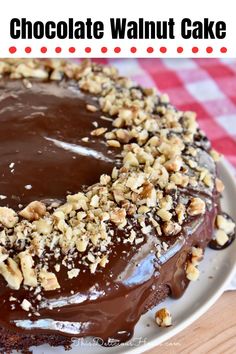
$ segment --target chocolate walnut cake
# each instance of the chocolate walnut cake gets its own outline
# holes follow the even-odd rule
[[[1,305],[0,328],[0,351],[5,352],[16,350],[27,350],[30,346],[44,344],[70,346],[72,337],[97,336],[108,342],[109,338],[122,342],[131,338],[135,326],[141,315],[164,299],[169,295],[176,298],[181,296],[191,280],[197,280],[199,273],[197,265],[213,235],[216,243],[222,247],[230,243],[234,230],[234,223],[220,212],[219,199],[224,186],[217,176],[215,161],[218,155],[211,147],[205,135],[199,128],[193,112],[181,112],[171,106],[166,95],[158,95],[154,89],[143,89],[126,78],[120,77],[115,69],[87,62],[78,65],[70,62],[46,60],[7,60],[0,62],[0,141],[0,299]],[[218,228],[215,233],[215,222]]]

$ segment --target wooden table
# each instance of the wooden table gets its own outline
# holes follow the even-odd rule
[[[168,341],[153,349],[144,353],[147,354],[209,354],[207,353],[216,354],[236,354],[236,291],[230,291],[223,294],[222,296],[208,311],[189,327],[184,330],[177,335],[173,337]]]

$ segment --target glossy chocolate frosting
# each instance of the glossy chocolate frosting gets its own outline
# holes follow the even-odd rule
[[[114,242],[108,267],[98,270],[93,274],[77,260],[81,272],[78,278],[68,279],[62,268],[58,276],[62,288],[49,292],[41,291],[42,300],[38,301],[36,294],[26,289],[15,291],[6,286],[5,280],[0,276],[0,298],[1,306],[0,327],[11,330],[15,333],[30,334],[51,333],[74,337],[89,336],[98,336],[105,340],[109,338],[125,341],[131,337],[135,326],[141,315],[168,295],[178,298],[182,295],[189,282],[185,273],[185,265],[190,255],[192,245],[205,248],[212,236],[217,208],[218,195],[204,190],[180,189],[173,195],[176,200],[184,199],[185,195],[200,196],[206,202],[207,211],[204,215],[189,218],[178,235],[171,237],[162,236],[162,240],[168,244],[168,250],[157,260],[155,255],[158,236],[153,233],[145,236],[145,240],[140,244],[131,246],[127,244]],[[40,82],[32,81],[32,88],[27,89],[21,80],[1,79],[0,84],[0,169],[1,173],[0,186],[0,194],[7,197],[1,200],[1,205],[12,207],[17,209],[35,200],[56,200],[63,201],[67,192],[76,193],[86,185],[96,183],[102,173],[110,173],[115,164],[119,164],[119,150],[108,149],[103,138],[91,137],[90,133],[96,125],[111,128],[110,120],[101,118],[101,111],[91,112],[85,108],[88,103],[97,106],[97,99],[80,91],[74,81],[50,82]],[[205,151],[206,141],[200,137],[198,144],[198,160],[200,165],[205,166],[215,175],[215,166]],[[38,314],[29,315],[19,305],[25,299],[29,299],[32,304],[38,304]],[[139,233],[139,226],[130,218],[129,223]],[[126,231],[115,229],[118,238]],[[17,294],[18,302],[10,301]],[[89,141],[85,143],[83,137],[89,137]]]

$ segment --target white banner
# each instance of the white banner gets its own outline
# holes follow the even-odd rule
[[[121,0],[117,1],[107,0],[70,0],[66,1],[52,0],[42,1],[22,0],[10,0],[1,4],[0,21],[1,40],[0,45],[0,57],[130,57],[236,57],[236,27],[234,1],[224,1],[200,0],[196,1],[184,0],[167,0],[163,1],[153,0],[140,1],[136,0]]]

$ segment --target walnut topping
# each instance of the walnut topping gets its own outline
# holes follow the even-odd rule
[[[215,182],[216,186],[216,189],[218,193],[222,193],[224,190],[224,185],[222,181],[218,178],[217,177]]]
[[[200,214],[204,214],[206,210],[205,202],[201,199],[197,197],[196,198],[192,198],[189,205],[187,209],[187,213],[191,216],[195,216]]]
[[[128,152],[125,156],[123,162],[125,167],[135,166],[139,166],[139,162],[137,158],[134,153],[130,152]]]
[[[126,144],[130,141],[132,137],[130,133],[127,130],[123,129],[117,129],[116,134],[117,140],[122,143]]]
[[[4,247],[0,246],[0,264],[5,261],[8,257],[9,256],[8,252]]]
[[[119,225],[124,223],[126,219],[126,210],[121,208],[118,208],[116,209],[111,213],[110,220],[117,225]]]
[[[50,220],[41,219],[39,220],[35,220],[33,223],[33,224],[36,228],[37,232],[40,234],[49,235],[51,233],[52,229],[52,224]]]
[[[157,215],[164,221],[170,221],[172,217],[172,214],[165,209],[160,209],[157,211]]]
[[[32,306],[32,304],[26,299],[24,299],[21,304],[22,305],[20,305],[23,310],[28,312],[28,310],[29,312]]]
[[[185,218],[185,213],[186,209],[185,205],[184,205],[181,203],[177,204],[177,205],[175,209],[178,219],[179,224],[181,225],[183,222]]]
[[[212,177],[208,172],[203,179],[203,181],[207,187],[213,188],[214,185]]]
[[[93,136],[99,136],[103,134],[107,131],[107,128],[99,127],[101,128],[98,128],[92,131],[91,134]]]
[[[178,223],[169,221],[164,223],[162,228],[165,235],[169,236],[176,235],[180,232],[182,228],[181,227]]]
[[[106,185],[111,181],[111,177],[105,174],[104,174],[103,175],[102,174],[100,178],[100,182],[102,185]]]
[[[220,229],[216,231],[216,233],[215,238],[217,243],[221,246],[223,246],[228,242],[229,238],[225,231],[224,231]]]
[[[119,141],[117,140],[107,140],[107,145],[111,147],[118,148],[121,146]]]
[[[193,263],[188,261],[187,263],[186,274],[187,278],[191,281],[196,281],[199,277],[200,272],[199,271]]]
[[[167,161],[164,166],[165,166],[168,171],[171,171],[178,172],[181,168],[183,164],[183,161],[181,157],[180,156],[176,156],[176,157],[172,159]]]
[[[0,263],[0,272],[6,281],[9,287],[15,290],[19,290],[21,284],[23,279],[22,274],[20,270],[18,265],[12,258],[8,257],[5,264],[4,262]]]
[[[186,187],[188,185],[189,181],[189,176],[181,174],[182,173],[177,172],[175,173],[171,176],[171,181],[175,183],[178,186]]]
[[[155,320],[158,326],[161,327],[168,327],[172,325],[172,318],[170,313],[167,308],[161,308],[163,309],[158,310],[155,315]]]
[[[67,272],[69,280],[70,279],[76,278],[79,274],[80,270],[80,269],[76,268],[73,269]]]
[[[233,232],[235,228],[235,223],[230,220],[226,219],[223,215],[217,215],[216,222],[217,227],[222,230],[227,234],[229,234]]]
[[[23,275],[24,281],[24,285],[35,287],[38,285],[36,271],[33,269],[34,263],[32,256],[30,255],[28,251],[24,251],[24,252],[19,253],[18,258],[19,256],[21,268]]]
[[[192,247],[192,251],[191,262],[194,266],[198,265],[201,260],[202,260],[203,256],[203,250],[201,248],[197,247]]]
[[[0,207],[0,223],[4,226],[8,228],[11,228],[15,226],[18,221],[18,219],[17,215],[14,210],[7,207]]]
[[[45,269],[42,269],[39,274],[40,282],[41,285],[45,291],[52,291],[57,289],[61,287],[60,286],[57,279],[56,275],[54,273],[46,271]]]
[[[95,112],[99,109],[95,106],[90,104],[87,104],[86,107],[87,110],[93,112]]]
[[[26,219],[30,221],[37,220],[44,216],[46,213],[46,206],[42,202],[36,201],[34,201],[29,204],[21,211],[20,210],[19,215]]]

